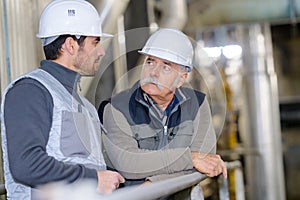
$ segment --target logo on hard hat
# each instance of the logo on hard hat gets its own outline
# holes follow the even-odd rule
[[[75,10],[73,9],[69,9],[68,12],[68,16],[75,16]]]

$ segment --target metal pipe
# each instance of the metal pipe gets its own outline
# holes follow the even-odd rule
[[[219,192],[219,199],[222,200],[229,200],[229,192],[228,188],[229,188],[228,180],[226,178],[225,180],[223,176],[219,176],[218,178]]]
[[[294,20],[299,20],[300,0],[225,0],[215,0],[213,1],[192,1],[191,0],[189,14],[194,17],[190,19],[192,24],[197,27],[214,26],[224,24],[245,23],[249,23],[262,21],[266,22],[267,21],[274,24],[279,23],[289,23]],[[202,5],[203,9],[199,9]]]
[[[126,52],[126,48],[124,20],[124,16],[122,14],[117,21],[118,26],[117,31],[118,34],[114,37],[113,42],[113,47],[114,66],[115,84],[115,88],[114,92],[118,93],[128,88],[128,79],[126,74],[127,70]]]
[[[115,191],[112,195],[108,196],[104,199],[107,200],[117,200],[122,199],[141,200],[139,199],[148,200],[156,199],[158,198],[173,194],[184,189],[191,187],[197,184],[206,178],[206,176],[200,173],[196,172],[194,172],[194,173],[162,181],[151,184],[144,185],[133,187],[126,188]]]
[[[234,169],[235,184],[236,200],[245,200],[245,192],[244,185],[243,172],[241,168],[242,167],[238,167]]]
[[[4,25],[4,32],[5,44],[6,60],[6,65],[7,83],[8,85],[11,81],[11,73],[10,56],[9,44],[8,31],[7,15],[7,11],[6,0],[3,0],[3,9]]]
[[[183,29],[186,23],[188,15],[187,14],[187,5],[186,0],[163,0],[161,1],[149,0],[147,1],[148,7],[148,12],[149,26],[154,29],[150,31],[155,31],[157,27],[166,28],[172,28]],[[155,14],[154,12],[155,8],[156,8],[161,11],[161,17],[158,19],[155,18]]]
[[[239,200],[243,200],[246,198],[243,198],[245,192],[244,189],[244,185],[242,172],[241,168],[242,166],[240,161],[239,160],[235,160],[237,161],[225,162],[225,163],[227,167],[227,170],[233,170],[234,172],[235,177],[234,184],[235,182],[236,199]],[[221,200],[228,200],[230,199],[229,190],[229,186],[228,179],[224,179],[224,178],[221,174],[218,178],[219,195],[220,199]]]
[[[184,27],[187,20],[187,5],[186,0],[165,0],[161,1],[162,12],[162,16],[160,20],[158,22],[159,27],[166,28],[174,28],[181,29]]]
[[[70,184],[63,182],[49,183],[42,186],[33,192],[33,199],[41,199],[54,200],[69,199],[80,200],[78,199],[100,200],[118,200],[122,199],[139,200],[141,199],[146,200],[151,200],[171,195],[184,189],[189,188],[197,184],[206,178],[206,176],[200,173],[196,172],[194,173],[177,177],[149,184],[140,185],[127,187],[116,190],[110,195],[102,195],[97,192],[95,188],[97,187],[97,182],[90,180],[80,180],[72,184]]]
[[[162,181],[153,183],[151,184],[132,187],[117,190],[111,195],[104,199],[107,200],[115,200],[124,199],[139,200],[141,199],[146,200],[155,199],[176,193],[177,192],[196,185],[207,177],[205,175],[198,172],[194,172],[194,173]],[[219,179],[222,180],[222,194],[223,199],[229,199],[228,186],[228,180],[224,179],[222,175],[220,175]],[[228,169],[233,169],[242,167],[240,161],[234,161],[232,162],[227,162],[225,163]]]
[[[129,0],[105,0],[101,1],[93,0],[88,1],[91,2],[99,12],[100,13],[100,17],[102,21],[102,27],[104,32],[110,33],[112,34],[116,33],[117,29],[117,21],[121,15],[126,11],[124,10],[128,7]],[[81,80],[81,86],[82,90],[81,92],[85,97],[89,99],[91,103],[96,104],[95,99],[98,83],[100,79],[101,72],[99,72],[94,76],[96,77],[82,77]],[[104,49],[107,49],[110,43],[104,40],[103,45]],[[107,59],[108,54],[105,59]]]
[[[297,16],[296,15],[297,13],[295,0],[289,0],[289,11],[291,23],[294,25],[297,23],[297,18],[296,20]]]
[[[274,69],[270,26],[267,24],[253,24],[242,27],[243,36],[241,41],[243,49],[243,86],[242,93],[243,105],[241,111],[241,116],[242,122],[241,131],[246,149],[257,149],[258,155],[245,154],[245,159],[246,173],[248,188],[247,194],[249,199],[266,200],[285,200],[285,194],[282,153],[280,128],[277,78]]]
[[[192,197],[196,199],[204,199],[203,194],[199,194],[198,192],[202,191],[201,187],[199,183],[208,177],[203,174],[198,172],[194,172],[194,173],[176,177],[153,183],[122,188],[115,191],[112,194],[103,196],[99,196],[95,189],[96,182],[89,180],[82,180],[77,182],[73,184],[67,184],[62,182],[54,183],[47,184],[39,188],[39,192],[35,194],[38,198],[36,199],[50,199],[48,200],[66,199],[72,195],[77,197],[79,197],[75,199],[81,199],[85,197],[89,199],[116,200],[122,199],[139,200],[141,199],[146,200],[155,199],[171,195],[182,190],[192,187],[199,191],[192,191]],[[232,162],[227,162],[225,163],[228,169],[240,169],[241,165],[240,161],[234,161]],[[221,174],[218,179],[224,182],[222,189],[226,195],[224,199],[228,199],[228,186],[227,179],[225,180]]]
[[[225,163],[227,167],[228,170],[233,170],[234,174],[235,192],[235,199],[238,200],[245,200],[245,194],[244,183],[243,174],[242,165],[240,161],[239,160],[235,160],[237,161],[227,162]],[[222,176],[221,178],[223,178]]]

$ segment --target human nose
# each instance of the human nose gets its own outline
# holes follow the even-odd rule
[[[105,56],[105,51],[100,43],[97,49],[98,56]]]
[[[152,68],[150,70],[150,76],[154,77],[158,77],[160,73],[161,68],[159,64],[157,64]]]

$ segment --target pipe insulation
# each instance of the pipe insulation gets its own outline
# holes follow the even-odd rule
[[[227,1],[221,0],[207,1],[204,0],[200,1],[192,1],[189,5],[189,25],[193,25],[195,27],[212,26],[228,24],[240,23],[259,22],[263,21],[275,24],[278,23],[294,23],[300,20],[300,0],[225,0]],[[206,3],[205,8],[203,5]]]

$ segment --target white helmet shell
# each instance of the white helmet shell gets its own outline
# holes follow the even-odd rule
[[[157,31],[150,36],[142,50],[138,52],[145,55],[152,56],[166,60],[180,65],[188,67],[191,69],[193,68],[193,57],[194,51],[191,42],[187,36],[183,33],[176,29],[164,28]]]
[[[39,27],[39,32],[37,35],[38,38],[49,38],[61,35],[67,34],[81,36],[96,36],[109,37],[113,35],[102,33],[101,24],[100,18],[98,13],[94,6],[88,2],[84,0],[54,0],[46,6],[41,15]]]

